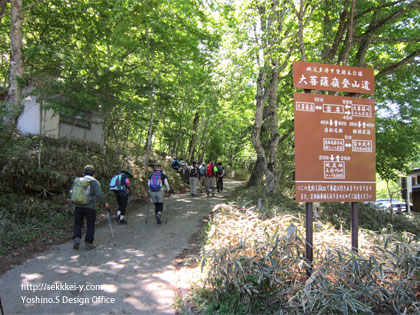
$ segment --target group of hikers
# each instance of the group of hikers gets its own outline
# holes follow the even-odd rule
[[[86,165],[83,170],[83,177],[75,177],[70,193],[70,198],[75,206],[74,218],[73,249],[79,249],[81,241],[82,228],[85,217],[87,228],[85,238],[85,249],[90,250],[95,248],[94,241],[96,214],[96,201],[101,202],[107,210],[109,221],[110,215],[109,205],[105,200],[102,194],[101,186],[95,177],[95,168],[91,165]],[[182,174],[188,174],[188,180],[190,187],[191,196],[197,196],[197,187],[202,193],[202,188],[206,189],[208,198],[211,192],[213,197],[215,193],[215,181],[218,192],[223,191],[223,179],[225,171],[221,163],[210,162],[207,166],[203,161],[201,164],[193,161],[191,167],[184,162],[174,158],[171,163],[172,168]],[[129,203],[130,189],[130,179],[134,178],[129,170],[121,170],[119,174],[115,175],[110,181],[109,190],[114,191],[118,207],[115,218],[118,224],[127,224],[126,215],[126,209]],[[161,165],[155,165],[153,172],[148,179],[148,183],[150,199],[155,204],[155,217],[158,224],[161,224],[164,199],[164,187],[169,198],[171,192],[167,177],[164,173],[163,169]]]
[[[192,196],[197,196],[197,188],[201,193],[203,189],[205,189],[208,197],[211,193],[213,197],[215,193],[216,188],[218,192],[223,191],[223,180],[225,173],[224,167],[223,167],[221,162],[217,162],[216,164],[212,161],[206,165],[206,162],[197,163],[197,161],[193,161],[190,167],[182,158],[178,160],[175,156],[171,161],[171,165],[174,170],[180,173],[182,177],[185,181],[189,182],[190,188],[190,192]]]

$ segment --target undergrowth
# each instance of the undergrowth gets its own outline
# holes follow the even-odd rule
[[[262,192],[254,189],[246,189],[235,195],[231,204],[217,206],[207,229],[207,237],[202,249],[202,280],[194,286],[187,299],[197,313],[204,314],[385,314],[420,313],[420,245],[418,240],[419,222],[404,215],[394,216],[392,224],[387,219],[387,215],[368,205],[360,205],[359,252],[355,253],[349,249],[351,241],[346,212],[350,212],[349,205],[321,205],[319,218],[314,224],[314,259],[312,272],[309,278],[307,273],[310,268],[305,258],[305,209],[286,196],[264,196],[261,209],[256,206]],[[409,233],[411,229],[417,233]]]
[[[37,136],[25,136],[15,135],[13,139],[7,139],[7,148],[0,153],[0,254],[5,254],[30,242],[44,238],[55,238],[55,236],[72,235],[73,219],[73,206],[69,201],[69,193],[74,177],[82,175],[83,167],[88,164],[94,165],[96,171],[95,176],[101,184],[103,194],[112,209],[117,207],[114,195],[108,190],[110,178],[123,169],[129,169],[133,174],[131,193],[131,199],[148,199],[148,192],[144,172],[142,172],[142,161],[138,156],[132,157],[120,153],[108,147],[105,155],[94,148],[89,148],[83,143],[73,142],[69,144],[63,139],[56,140]],[[171,189],[181,190],[184,184],[175,173],[170,170],[168,165],[165,169],[169,178]],[[102,206],[97,206],[97,214],[106,213]]]

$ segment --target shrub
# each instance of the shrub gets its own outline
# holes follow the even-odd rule
[[[304,218],[284,213],[265,220],[254,208],[240,209],[232,204],[217,207],[211,222],[207,240],[202,251],[203,288],[200,292],[199,307],[210,313],[220,312],[240,314],[244,313],[317,314],[415,313],[420,311],[419,296],[419,283],[420,258],[419,243],[411,233],[393,234],[380,234],[364,230],[359,233],[360,246],[359,254],[355,254],[344,245],[350,244],[350,236],[337,230],[330,224],[317,223],[315,227],[314,240],[314,262],[312,275],[307,279],[306,273],[308,266],[305,260]]]

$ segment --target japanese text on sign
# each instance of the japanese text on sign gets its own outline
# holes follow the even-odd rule
[[[374,94],[374,74],[373,69],[325,64],[305,62],[298,61],[293,63],[293,87],[298,88],[320,90],[339,91],[353,93]]]
[[[374,100],[365,98],[357,98],[327,95],[295,93],[295,131],[296,201],[301,202],[328,201],[374,201],[376,196],[375,134]]]

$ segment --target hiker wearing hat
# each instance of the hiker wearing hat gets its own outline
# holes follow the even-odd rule
[[[170,195],[170,190],[167,177],[164,173],[161,165],[156,165],[154,168],[154,173],[149,177],[148,182],[149,191],[150,197],[152,201],[155,205],[155,213],[156,219],[158,224],[160,224],[163,210],[164,201],[163,188],[164,185],[169,197]]]
[[[119,224],[127,224],[127,222],[124,218],[128,201],[130,189],[130,178],[134,178],[129,170],[122,170],[119,174],[115,175],[111,180],[110,185],[110,190],[115,192],[115,196],[118,204],[117,216],[116,219]]]
[[[95,172],[93,165],[85,165],[83,172],[83,177],[76,177],[70,191],[71,200],[72,200],[75,206],[74,225],[74,233],[73,237],[74,243],[73,248],[78,250],[80,244],[82,228],[85,216],[86,218],[87,229],[85,238],[86,250],[94,249],[96,247],[93,245],[95,229],[96,210],[96,199],[99,199],[103,203],[106,208],[109,208],[109,204],[103,199],[100,183],[94,178]]]

